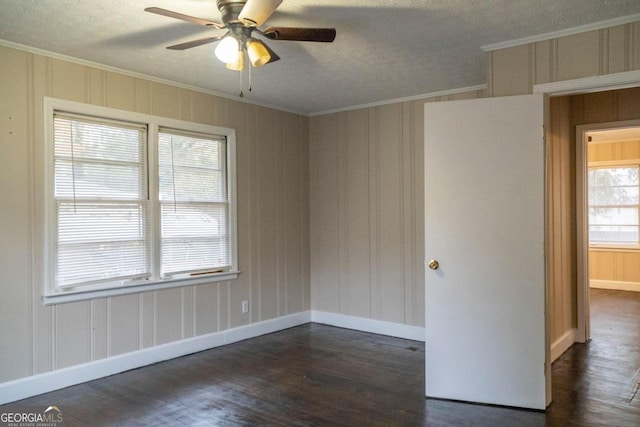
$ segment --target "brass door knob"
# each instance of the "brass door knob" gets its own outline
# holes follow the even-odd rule
[[[439,267],[439,262],[436,260],[433,259],[429,261],[428,266],[429,268],[433,270],[437,270]]]

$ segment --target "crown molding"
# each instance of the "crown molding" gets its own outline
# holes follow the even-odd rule
[[[625,16],[574,27],[527,37],[481,46],[481,49],[485,52],[490,52],[496,50],[552,39],[576,34],[630,23],[640,21],[640,14],[634,14]]]
[[[487,89],[487,84],[481,84],[472,86],[440,91],[417,95],[406,97],[386,100],[364,104],[357,105],[328,110],[310,113],[306,114],[310,117],[329,114],[349,111],[398,103],[427,99],[442,96],[454,95],[456,94]]]
[[[625,72],[574,79],[534,85],[533,89],[533,93],[539,93],[546,94],[550,96],[556,96],[576,94],[582,93],[597,92],[604,90],[614,90],[640,86],[640,70],[634,70]]]

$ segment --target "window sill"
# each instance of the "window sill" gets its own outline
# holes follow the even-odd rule
[[[625,245],[619,244],[591,244],[588,249],[592,251],[613,252],[640,252],[640,245],[634,244]]]
[[[151,283],[96,290],[77,290],[61,291],[57,293],[46,294],[42,296],[43,305],[52,305],[116,296],[131,294],[196,285],[236,279],[240,271],[231,271],[229,272],[220,273],[194,278],[188,278],[172,279]]]

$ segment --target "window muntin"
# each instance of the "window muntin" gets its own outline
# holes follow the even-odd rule
[[[640,202],[639,165],[632,166],[623,166],[590,168],[588,173],[589,205],[589,242],[597,244],[640,244],[639,226],[640,222]]]
[[[45,197],[43,213],[44,229],[43,263],[45,284],[43,302],[49,304],[231,279],[237,277],[237,253],[235,189],[235,132],[229,129],[67,101],[45,98],[45,154],[43,192]],[[166,162],[165,147],[159,140],[166,134],[175,138],[170,168]]]

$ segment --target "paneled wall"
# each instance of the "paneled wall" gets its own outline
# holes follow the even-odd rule
[[[0,47],[0,383],[166,343],[307,310],[310,306],[309,265],[308,118],[146,80],[8,48]],[[237,280],[43,307],[40,298],[43,288],[41,262],[43,196],[40,185],[43,168],[43,96],[48,96],[150,114],[233,128],[237,130],[238,238],[240,276]],[[241,314],[242,300],[250,301],[250,313]]]
[[[420,157],[422,148],[422,100],[313,117],[311,121],[311,264],[312,304],[315,309],[414,325],[423,325],[423,269],[422,208],[423,198],[422,177],[424,165]],[[640,22],[489,52],[488,93],[474,92],[455,97],[504,96],[531,93],[535,84],[640,69]],[[550,321],[552,343],[575,325],[576,310],[575,223],[575,152],[572,127],[577,123],[573,115],[589,115],[591,111],[572,112],[573,101],[567,98],[553,101],[552,113],[556,118],[548,146],[549,196],[549,223],[551,295]],[[632,91],[619,94],[621,109],[634,104]]]
[[[574,133],[571,127],[571,97],[558,97],[550,99],[550,129],[548,133],[547,150],[547,192],[548,208],[547,212],[548,252],[548,271],[550,280],[549,307],[548,311],[551,339],[552,343],[577,325],[577,279],[576,206],[575,154]]]
[[[637,250],[595,249],[591,248],[589,251],[589,275],[592,287],[598,288],[615,289],[640,292],[640,252]]]
[[[602,249],[591,247],[589,251],[589,277],[592,287],[602,287],[616,289],[640,291],[640,249]],[[640,140],[590,144],[588,148],[588,160],[590,165],[598,164],[597,162],[628,161],[640,162]]]
[[[488,89],[490,96],[502,96],[532,93],[533,85],[621,72],[640,69],[640,21],[623,25],[601,29],[493,51],[488,54],[489,60]]]
[[[632,161],[636,162],[640,161],[640,140],[628,140],[624,141],[590,144],[588,148],[588,161],[591,166],[595,162],[626,161]]]
[[[422,105],[425,101],[413,101],[320,116],[311,118],[311,266],[312,304],[314,309],[414,325],[422,326],[424,306],[422,299],[424,288],[422,221],[423,217]],[[557,121],[553,123],[552,137],[548,144],[549,239],[551,290],[550,322],[552,343],[576,326],[575,164],[574,128],[576,124],[590,123],[601,110],[600,103],[608,103],[606,116],[622,120],[633,116],[640,93],[635,89],[612,95],[592,94],[587,98],[578,97],[552,100],[552,113]],[[489,62],[486,93],[476,91],[429,101],[532,93],[534,84],[538,84],[640,69],[640,22],[623,25],[488,52]]]
[[[550,133],[551,137],[547,144],[549,190],[549,250],[551,255],[550,270],[550,306],[551,343],[577,326],[576,313],[576,283],[575,164],[575,125],[639,118],[640,89],[632,89],[615,93],[598,93],[576,96],[566,100],[552,100],[552,120]],[[496,50],[488,53],[489,64],[487,81],[489,96],[505,96],[532,93],[534,85],[599,75],[603,75],[640,69],[640,21],[622,25]]]
[[[311,262],[312,309],[416,326],[424,326],[424,221],[423,106],[426,99],[312,117],[310,126]],[[428,99],[433,101],[482,97],[482,90]]]

